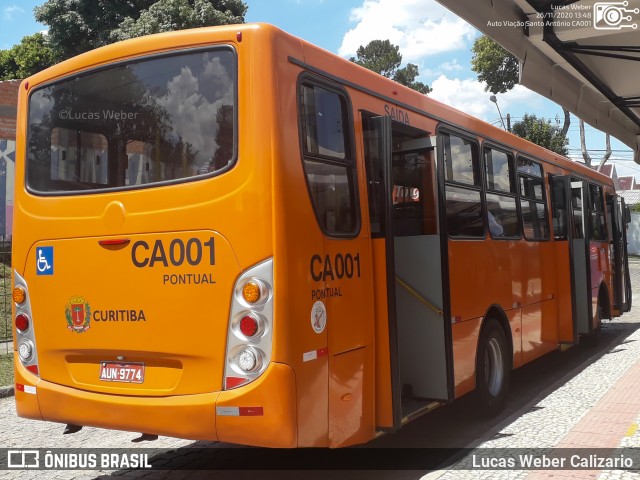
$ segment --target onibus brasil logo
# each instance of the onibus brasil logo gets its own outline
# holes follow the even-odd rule
[[[70,331],[78,333],[82,333],[90,328],[91,312],[89,303],[81,296],[75,296],[70,299],[66,306],[65,314],[67,322],[67,326]]]

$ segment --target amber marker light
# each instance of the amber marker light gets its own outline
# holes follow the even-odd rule
[[[13,300],[16,304],[23,304],[26,298],[26,294],[25,290],[21,287],[15,287],[13,290],[12,296]]]
[[[261,296],[261,288],[260,284],[256,281],[251,280],[243,285],[242,290],[242,295],[244,300],[249,304],[253,304],[259,301]]]

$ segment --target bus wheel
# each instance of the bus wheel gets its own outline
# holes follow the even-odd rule
[[[483,328],[480,336],[477,355],[476,384],[477,397],[484,415],[489,416],[494,416],[502,410],[506,400],[511,369],[511,361],[505,333],[499,323],[494,319],[489,319]]]

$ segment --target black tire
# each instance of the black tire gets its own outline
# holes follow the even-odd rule
[[[505,332],[496,319],[488,319],[482,330],[479,339],[476,368],[476,393],[482,414],[491,417],[497,415],[504,407],[507,398],[512,362]]]

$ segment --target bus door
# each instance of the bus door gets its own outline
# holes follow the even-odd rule
[[[577,335],[593,334],[591,291],[590,250],[587,227],[588,197],[588,183],[580,179],[570,178],[570,226],[569,231],[572,292],[572,303],[573,319]]]
[[[578,342],[576,318],[573,314],[574,309],[573,286],[573,269],[571,242],[574,235],[571,232],[573,223],[570,217],[573,215],[570,181],[570,177],[550,174],[549,181],[551,196],[554,242],[557,250],[556,271],[558,286],[558,341],[562,343],[573,344]]]
[[[390,117],[370,117],[363,113],[363,126],[372,241],[375,296],[385,298],[387,303],[376,301],[377,352],[389,348],[388,359],[377,362],[380,372],[384,371],[385,361],[390,365],[392,428],[398,428],[404,420],[429,408],[437,400],[448,400],[453,398],[451,335],[449,323],[445,321],[443,294],[442,245],[439,233],[438,192],[435,169],[435,139],[426,132],[404,124],[392,121]],[[390,381],[378,378],[386,386]]]
[[[607,195],[607,204],[609,223],[609,227],[611,247],[613,291],[612,308],[619,315],[630,310],[631,299],[628,292],[629,288],[629,279],[628,264],[626,242],[626,209],[623,198],[613,195]]]

